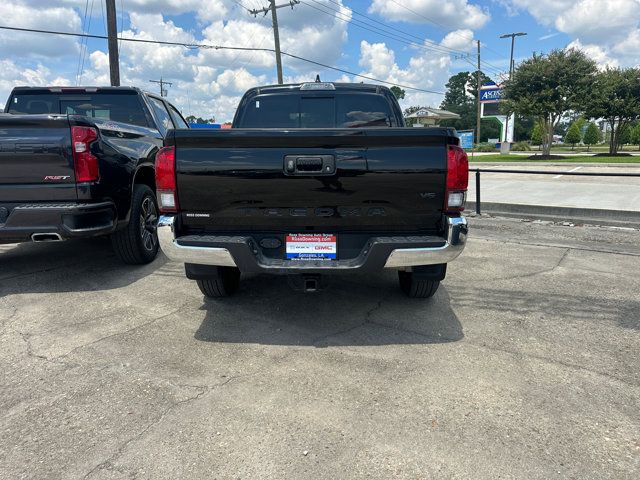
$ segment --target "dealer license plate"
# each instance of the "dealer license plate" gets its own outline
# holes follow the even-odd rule
[[[336,236],[332,234],[288,234],[286,237],[286,258],[290,260],[335,260],[337,257],[337,243]]]

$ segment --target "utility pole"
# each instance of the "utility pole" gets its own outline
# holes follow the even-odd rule
[[[154,83],[159,84],[160,88],[160,93],[161,97],[166,97],[167,95],[167,91],[164,87],[165,85],[172,86],[171,82],[164,81],[162,77],[161,76],[160,80],[148,80],[152,83]]]
[[[481,105],[480,103],[481,87],[480,79],[481,77],[480,45],[480,42],[481,41],[477,40],[477,110],[476,133],[476,143],[479,144],[480,142],[481,118]]]
[[[295,5],[300,3],[300,0],[291,0],[287,3],[279,5],[276,5],[275,0],[269,0],[270,6],[259,10],[250,10],[250,13],[256,16],[260,13],[262,13],[266,16],[269,11],[271,11],[272,17],[272,22],[274,33],[274,39],[276,58],[278,84],[283,84],[282,64],[280,46],[279,31],[277,15],[277,9],[289,6],[293,9]]]
[[[510,63],[509,74],[509,80],[512,79],[514,63],[513,57],[514,51],[515,37],[528,35],[524,32],[518,32],[516,33],[505,34],[500,36],[501,39],[507,38],[511,37]],[[505,138],[501,145],[501,154],[508,154],[510,150],[510,145],[508,141],[509,123],[509,119],[510,115],[507,115],[505,126]]]
[[[110,81],[112,86],[120,86],[119,58],[117,32],[117,24],[115,0],[106,0],[107,31],[108,35],[109,66],[110,70]]]

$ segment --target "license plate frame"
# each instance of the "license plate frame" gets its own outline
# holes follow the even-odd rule
[[[333,261],[337,260],[337,236],[334,234],[318,233],[288,233],[285,238],[285,259],[292,261]]]

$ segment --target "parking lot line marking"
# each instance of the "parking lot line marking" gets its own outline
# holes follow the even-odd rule
[[[569,170],[569,172],[573,172],[578,170],[582,168],[582,166],[577,166],[579,167],[576,167],[571,170]],[[563,176],[562,174],[552,177],[555,179],[559,178]]]

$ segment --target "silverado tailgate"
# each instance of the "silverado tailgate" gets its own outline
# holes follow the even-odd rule
[[[176,145],[176,168],[178,199],[184,225],[219,231],[228,230],[317,231],[332,232],[353,230],[398,231],[434,230],[441,218],[446,179],[446,144],[451,141],[450,131],[445,129],[372,128],[366,129],[306,129],[290,130],[268,129],[192,130],[174,131],[167,141]]]
[[[77,197],[71,147],[70,125],[67,116],[33,115],[20,116],[7,114],[0,114],[0,202],[14,203],[48,201],[75,201]]]

